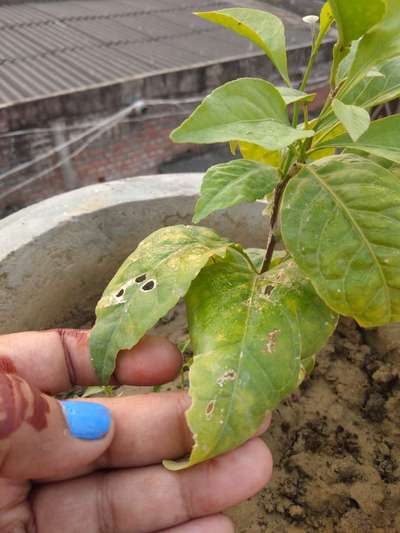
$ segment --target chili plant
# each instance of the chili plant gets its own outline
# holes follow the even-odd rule
[[[204,227],[180,225],[160,229],[145,239],[123,263],[96,307],[97,320],[90,338],[92,361],[101,381],[108,384],[119,350],[130,348],[184,296],[194,357],[189,373],[192,404],[186,415],[195,442],[190,457],[179,462],[165,461],[167,468],[180,469],[207,460],[243,443],[254,434],[268,412],[297,387],[314,366],[316,356],[334,330],[339,315],[352,317],[363,327],[379,326],[400,320],[400,114],[371,121],[370,109],[400,96],[400,0],[329,0],[323,7],[303,80],[298,90],[292,87],[288,73],[284,26],[276,16],[260,10],[236,8],[197,13],[202,18],[228,28],[259,46],[279,72],[286,86],[276,87],[264,79],[248,78],[233,80],[214,90],[171,135],[177,143],[228,143],[242,158],[211,167],[205,174],[193,219],[195,225],[213,212],[239,203],[267,199],[270,206],[270,227],[265,250],[248,250]],[[318,117],[310,121],[308,109],[315,95],[305,92],[321,43],[335,21],[338,37],[333,53],[329,94]],[[287,107],[292,106],[291,120]]]

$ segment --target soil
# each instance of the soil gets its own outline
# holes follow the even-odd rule
[[[400,347],[380,356],[366,342],[366,335],[352,320],[343,319],[327,345],[318,356],[316,368],[300,387],[299,391],[282,403],[274,413],[272,423],[263,438],[270,448],[274,459],[274,471],[272,480],[267,487],[256,496],[229,510],[228,514],[233,518],[238,533],[380,533],[400,533]],[[187,333],[184,309],[182,303],[159,322],[153,333],[169,337],[174,342],[180,342]],[[182,386],[178,382],[162,388],[167,390]],[[126,388],[125,393],[139,392],[136,388]]]
[[[298,392],[280,405],[273,415],[273,423],[263,438],[271,449],[275,464],[272,482],[258,495],[229,512],[234,519],[239,533],[301,533],[305,532],[344,533],[400,533],[400,348],[380,357],[364,341],[364,334],[352,320],[341,321],[329,343],[318,357],[317,367]]]
[[[273,453],[275,466],[272,482],[260,493],[227,513],[234,519],[238,533],[306,533],[310,532],[337,533],[400,533],[400,348],[382,356],[376,353],[366,344],[364,332],[351,320],[342,319],[335,333],[326,347],[319,355],[316,368],[297,393],[281,404],[274,414],[272,425],[263,437]],[[168,336],[176,342],[185,334],[184,312],[182,307],[171,312],[155,329],[155,333]]]

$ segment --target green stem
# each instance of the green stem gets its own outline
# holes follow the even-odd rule
[[[317,57],[324,35],[320,34],[313,43],[310,56],[303,79],[300,85],[299,90],[303,92],[306,88]],[[293,111],[293,127],[297,127],[298,123],[300,106],[299,102],[294,104]]]

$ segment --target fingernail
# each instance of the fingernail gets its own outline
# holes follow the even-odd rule
[[[107,434],[110,429],[112,420],[110,410],[98,403],[70,400],[60,402],[66,419],[69,430],[72,436],[79,439],[88,440],[97,440],[102,438]]]

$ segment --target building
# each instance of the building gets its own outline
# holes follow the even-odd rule
[[[158,171],[160,165],[199,148],[172,144],[168,138],[169,133],[205,94],[223,82],[242,76],[260,76],[281,84],[276,72],[261,50],[244,39],[192,15],[192,11],[206,11],[238,5],[229,0],[54,0],[35,2],[0,2],[0,210],[5,213],[62,191],[96,182]],[[309,29],[291,8],[292,0],[267,2],[254,0],[241,0],[239,5],[270,10],[285,21],[289,51],[289,68],[295,81],[301,77],[309,52],[311,39]],[[331,44],[329,40],[322,50],[313,83],[316,88],[325,86]]]

